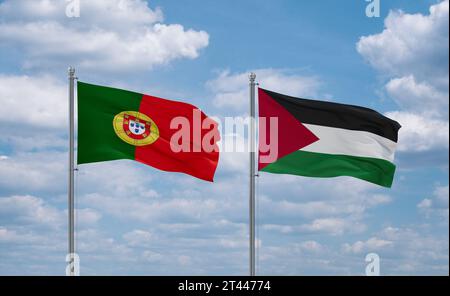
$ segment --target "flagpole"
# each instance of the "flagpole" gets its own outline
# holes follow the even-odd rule
[[[249,76],[250,96],[250,133],[249,137],[250,143],[250,186],[249,195],[249,219],[250,217],[249,225],[249,229],[250,265],[250,276],[255,276],[255,210],[255,176],[256,178],[255,169],[255,142],[256,138],[255,133],[255,90],[256,82],[255,84],[256,74],[251,72]]]
[[[74,86],[76,77],[75,76],[75,68],[69,67],[68,71],[69,79],[69,166],[68,199],[68,247],[70,262],[70,276],[74,276],[75,274],[74,253],[75,255],[75,223],[74,219],[75,215],[74,202],[74,155]]]

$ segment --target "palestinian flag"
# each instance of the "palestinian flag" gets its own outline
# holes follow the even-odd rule
[[[259,88],[260,143],[259,166],[259,171],[282,174],[290,174],[311,177],[326,177],[349,176],[354,177],[386,187],[391,187],[394,178],[395,166],[393,162],[400,124],[368,108],[321,101],[309,100],[291,97]],[[270,141],[270,117],[278,118],[278,136],[277,143],[278,152],[275,160],[268,162],[263,160],[269,155],[268,146],[275,146]],[[263,129],[268,137],[261,137]]]
[[[185,173],[204,180],[213,181],[214,174],[218,163],[219,153],[217,142],[221,139],[215,122],[194,106],[186,103],[178,102],[141,94],[129,91],[78,82],[77,86],[78,100],[78,136],[77,163],[82,164],[122,159],[131,159],[164,171]]]

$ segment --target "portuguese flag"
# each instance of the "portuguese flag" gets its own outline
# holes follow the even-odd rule
[[[267,136],[264,144],[260,135],[260,140],[259,170],[264,172],[326,178],[328,177],[349,176],[357,178],[386,187],[391,187],[395,173],[394,157],[400,124],[371,109],[350,105],[296,98],[284,95],[263,89],[258,89],[259,101],[260,133],[264,130]],[[276,159],[270,162],[262,161],[270,152],[261,148],[271,146],[270,139],[270,117],[278,118],[278,153]]]
[[[122,159],[131,159],[164,171],[185,173],[203,180],[212,181],[218,163],[219,153],[217,142],[220,138],[216,122],[209,118],[195,106],[185,103],[168,100],[124,90],[78,82],[77,86],[78,100],[78,136],[77,163],[82,164]]]

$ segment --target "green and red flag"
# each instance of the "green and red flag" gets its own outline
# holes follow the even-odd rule
[[[260,137],[259,171],[282,174],[290,174],[311,177],[324,177],[351,176],[386,187],[391,187],[395,173],[394,154],[397,143],[400,124],[371,109],[357,106],[296,98],[284,95],[263,89],[259,89],[259,110],[260,124],[259,133],[265,132],[266,137]],[[276,159],[269,161],[263,161],[269,153],[266,148],[271,140],[270,123],[270,118],[277,118],[278,132],[276,142],[277,154]]]
[[[122,159],[131,159],[164,171],[185,173],[203,180],[213,181],[219,157],[219,151],[217,143],[220,139],[217,123],[207,116],[196,107],[186,103],[168,100],[152,96],[124,90],[78,82],[77,86],[78,100],[78,136],[77,163],[82,164]]]

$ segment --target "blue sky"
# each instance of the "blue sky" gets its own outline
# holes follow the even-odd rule
[[[381,256],[381,274],[448,274],[449,217],[448,212],[449,87],[448,82],[448,1],[427,0],[421,1],[381,0],[381,18],[369,18],[365,16],[366,1],[216,1],[194,0],[184,3],[168,0],[146,2],[142,0],[81,1],[80,18],[66,18],[66,1],[22,1],[2,0],[0,4],[0,188],[0,274],[64,274],[66,246],[67,128],[67,65],[75,66],[80,80],[119,87],[192,103],[214,116],[241,116],[247,113],[247,74],[254,70],[262,87],[296,96],[315,98],[372,107],[403,124],[396,157],[397,171],[393,189],[385,189],[347,177],[326,180],[262,174],[258,181],[258,273],[268,275],[304,275],[365,274],[365,255],[373,251]],[[222,152],[215,184],[206,183],[184,175],[166,173],[129,161],[120,161],[80,166],[77,176],[77,248],[81,258],[81,273],[85,275],[106,274],[172,275],[185,274],[220,274],[243,275],[248,273],[247,222],[247,154]]]

